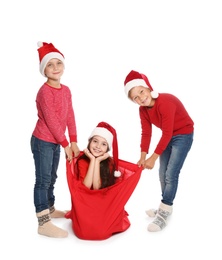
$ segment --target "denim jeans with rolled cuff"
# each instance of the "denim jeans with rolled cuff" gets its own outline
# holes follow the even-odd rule
[[[173,205],[177,190],[178,186],[179,176],[180,173],[188,153],[192,145],[193,141],[193,137],[194,133],[189,134],[179,135],[173,136],[167,147],[161,155],[160,154],[159,161],[160,165],[159,170],[159,178],[161,187],[162,197],[162,203],[169,205]]]
[[[54,186],[56,182],[57,176],[57,171],[59,164],[60,157],[60,153],[61,149],[59,144],[56,144],[44,141],[32,136],[31,139],[31,150],[33,154],[34,161],[35,167],[35,174],[34,197],[34,202],[36,213],[37,213],[49,208],[54,205],[55,199],[54,190]]]

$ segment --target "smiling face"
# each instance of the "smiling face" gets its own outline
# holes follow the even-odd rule
[[[46,76],[51,79],[56,80],[60,79],[63,74],[64,70],[64,63],[60,60],[56,58],[54,58],[50,60],[49,61],[46,66],[44,71]]]
[[[146,87],[140,86],[136,86],[131,89],[129,93],[129,98],[134,102],[141,106],[147,106],[152,107],[154,105],[155,101],[152,97],[151,94],[150,89]]]
[[[90,152],[96,157],[104,155],[104,153],[106,153],[109,149],[108,144],[105,138],[101,137],[101,136],[96,135],[94,136],[93,136],[90,142],[89,147]]]

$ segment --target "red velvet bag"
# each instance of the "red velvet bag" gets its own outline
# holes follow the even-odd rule
[[[68,219],[72,219],[72,226],[74,233],[78,238],[88,240],[104,240],[115,234],[125,231],[130,227],[130,222],[128,218],[128,214],[124,208],[126,204],[133,192],[140,178],[143,167],[139,167],[135,164],[119,159],[118,162],[118,169],[121,173],[121,177],[117,183],[109,187],[98,190],[89,190],[82,182],[78,180],[75,171],[75,159],[72,163],[66,162],[67,175],[67,179],[71,197],[72,204],[71,209],[65,216]]]

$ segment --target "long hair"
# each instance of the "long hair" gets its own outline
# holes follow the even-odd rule
[[[108,187],[114,184],[115,184],[115,182],[116,176],[115,178],[114,173],[116,169],[116,167],[114,161],[112,157],[108,157],[108,158],[100,162],[100,171],[101,185],[100,189]],[[82,159],[88,161],[89,163],[90,159],[83,153],[78,159],[77,161]],[[89,149],[90,144],[92,140],[92,138],[90,138],[89,141],[87,148]],[[109,150],[109,148],[108,148],[106,152],[110,151]]]

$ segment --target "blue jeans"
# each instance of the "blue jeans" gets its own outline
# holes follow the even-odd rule
[[[54,205],[55,200],[54,191],[54,187],[57,177],[57,171],[59,163],[60,157],[60,146],[61,145],[43,141],[33,136],[31,138],[31,152],[32,150],[35,166],[35,174],[34,197],[34,202],[36,213],[40,212]]]
[[[160,164],[159,171],[159,178],[161,187],[162,197],[162,203],[172,206],[175,198],[178,186],[179,176],[181,170],[188,153],[192,145],[193,141],[193,133],[191,134],[179,135],[173,136],[170,142],[164,152],[160,155],[159,160]]]

